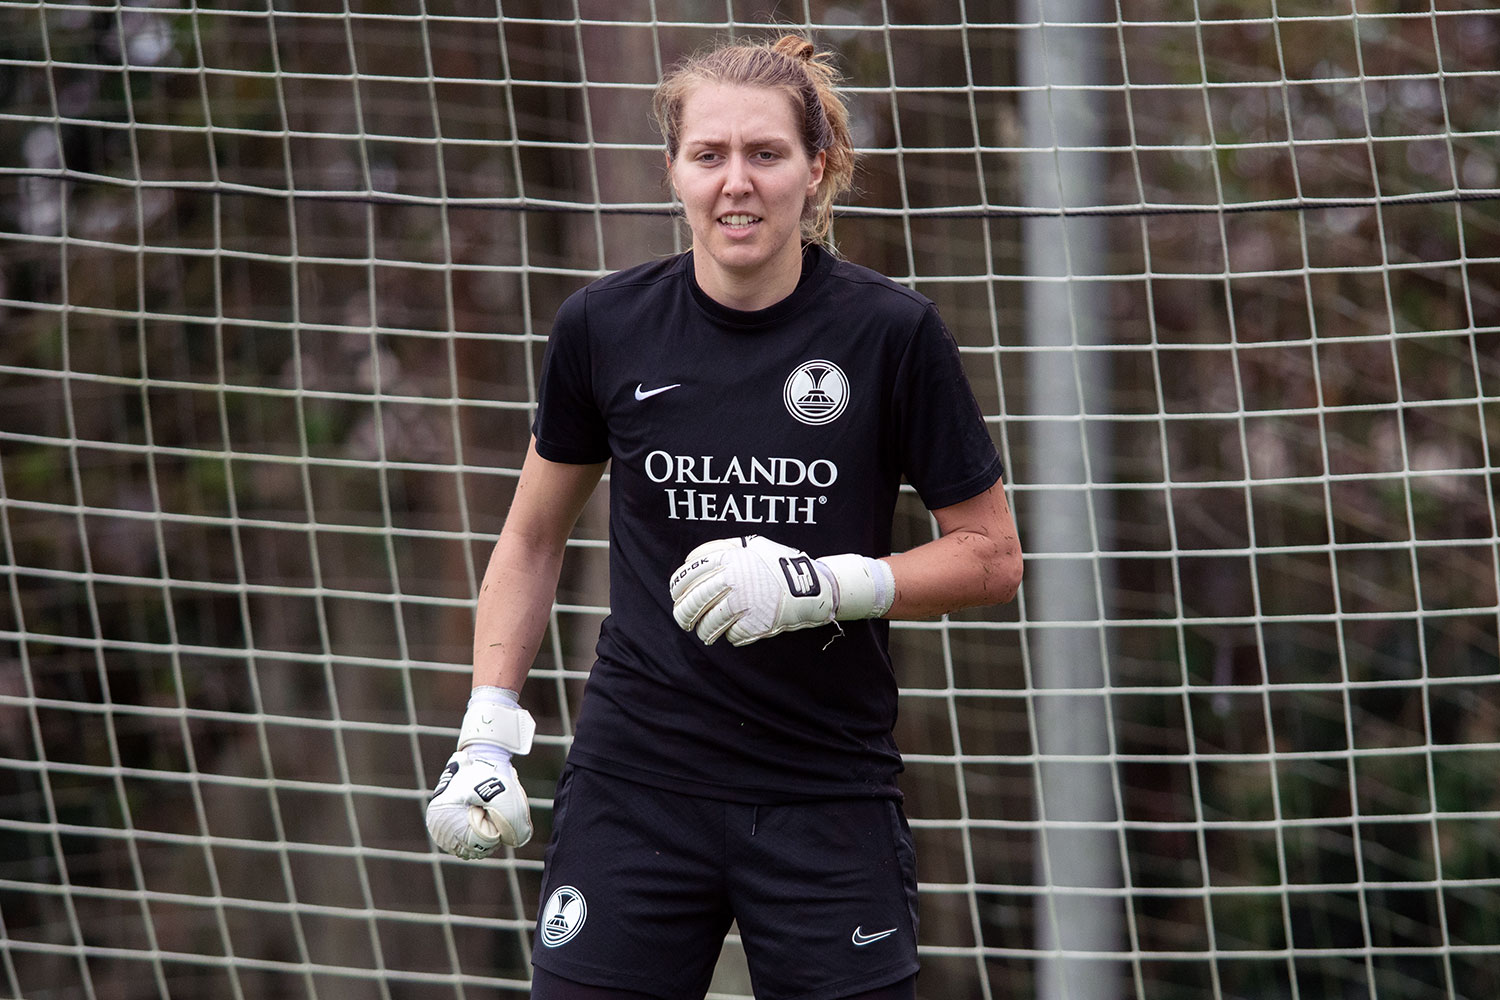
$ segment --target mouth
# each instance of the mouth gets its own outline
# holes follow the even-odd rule
[[[757,224],[761,221],[760,217],[745,213],[729,213],[719,217],[718,222],[721,226],[732,229],[745,229]]]

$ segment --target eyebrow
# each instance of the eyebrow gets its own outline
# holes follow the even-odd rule
[[[794,147],[798,144],[796,139],[784,136],[753,137],[742,144],[749,147],[779,146]],[[730,145],[731,141],[727,138],[712,135],[708,136],[698,136],[688,135],[681,139],[681,146],[697,145],[718,147]]]

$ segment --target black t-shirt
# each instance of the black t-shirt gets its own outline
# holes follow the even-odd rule
[[[667,580],[693,547],[712,539],[755,533],[819,556],[848,552],[889,555],[894,507],[903,475],[931,510],[969,499],[997,482],[1003,469],[961,367],[957,348],[930,301],[878,274],[811,247],[796,291],[768,309],[745,313],[719,305],[696,286],[691,253],[645,264],[596,281],[570,297],[559,310],[547,349],[534,431],[540,456],[562,463],[610,462],[610,615],[604,620],[571,754],[574,763],[649,784],[747,803],[848,795],[896,796],[900,758],[892,737],[898,697],[884,620],[856,621],[794,631],[737,648],[722,640],[709,647],[673,620]]]

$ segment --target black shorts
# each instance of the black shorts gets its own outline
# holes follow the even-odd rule
[[[757,806],[698,797],[647,786],[568,765],[557,788],[553,837],[547,849],[533,964],[556,975],[595,986],[637,991],[673,1000],[704,997],[731,921],[738,921],[757,1000],[833,1000],[900,981],[916,973],[917,886],[912,837],[898,802],[888,799],[844,799]]]

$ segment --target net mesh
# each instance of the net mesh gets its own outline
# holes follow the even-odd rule
[[[923,997],[1488,997],[1500,994],[1500,799],[1490,778],[1500,760],[1495,433],[1500,430],[1500,190],[1496,11],[1469,3],[1158,2],[995,4],[954,0],[449,2],[0,3],[0,692],[0,993],[19,998],[524,996],[553,791],[607,604],[604,490],[580,520],[526,700],[542,730],[524,769],[539,836],[515,854],[477,865],[437,854],[421,825],[426,792],[452,747],[467,690],[472,598],[524,456],[540,357],[556,306],[590,278],[683,247],[647,112],[662,67],[703,44],[784,23],[809,28],[840,53],[862,162],[857,191],[836,213],[839,248],[938,302],[1002,452],[1028,562],[1019,602],[894,627],[907,798],[921,874]],[[732,934],[710,995],[749,997],[741,945]],[[932,537],[931,518],[909,494],[897,514],[900,547]]]

